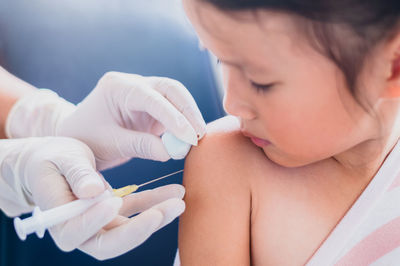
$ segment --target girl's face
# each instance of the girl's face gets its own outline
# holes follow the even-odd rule
[[[378,135],[376,122],[356,101],[350,93],[343,74],[333,62],[317,51],[300,31],[291,15],[270,11],[250,11],[230,12],[222,11],[207,3],[197,0],[184,0],[184,7],[204,46],[216,55],[220,61],[223,70],[225,94],[224,99],[224,108],[230,114],[240,118],[242,132],[247,136],[253,136],[252,140],[262,148],[267,157],[278,164],[290,167],[305,165],[343,153]],[[363,82],[375,90],[365,89],[369,100],[376,101],[379,97],[379,88],[383,86],[383,73],[368,71]]]

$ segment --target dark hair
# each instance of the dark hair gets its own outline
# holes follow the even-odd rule
[[[400,13],[400,0],[200,0],[212,4],[220,9],[233,11],[263,9],[281,11],[291,13],[307,19],[309,27],[306,27],[314,37],[318,48],[341,69],[346,79],[348,87],[355,98],[359,100],[358,93],[356,89],[358,81],[358,75],[368,54],[375,45],[385,38],[389,38],[397,29]],[[347,38],[338,35],[335,25],[337,25],[349,32],[355,37],[351,41]]]

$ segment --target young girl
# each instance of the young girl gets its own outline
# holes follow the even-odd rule
[[[187,209],[180,221],[179,248],[182,265],[302,265],[308,262],[374,178],[400,137],[400,128],[397,123],[400,100],[400,4],[399,0],[345,1],[322,0],[318,1],[304,0],[184,0],[184,7],[204,46],[219,58],[223,71],[225,92],[224,107],[233,117],[224,118],[209,125],[207,134],[198,147],[193,149],[186,161],[184,180]]]

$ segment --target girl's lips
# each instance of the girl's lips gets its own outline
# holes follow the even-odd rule
[[[252,137],[250,138],[253,143],[258,146],[262,148],[267,146],[271,144],[272,143],[268,141],[263,139]]]
[[[262,148],[267,146],[271,144],[271,142],[267,140],[259,138],[256,137],[247,132],[243,131],[242,130],[242,134],[245,136],[250,138],[253,143],[257,146]]]

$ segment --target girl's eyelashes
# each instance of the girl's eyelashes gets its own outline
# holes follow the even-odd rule
[[[259,84],[252,81],[250,81],[251,85],[257,92],[258,93],[264,93],[271,89],[275,84],[276,83],[263,84]]]
[[[264,93],[268,91],[272,87],[276,84],[274,83],[265,84],[261,84],[251,81],[250,79],[250,82],[251,86],[255,89],[257,93]],[[217,59],[217,63],[218,65],[222,64],[221,60],[218,58]]]

